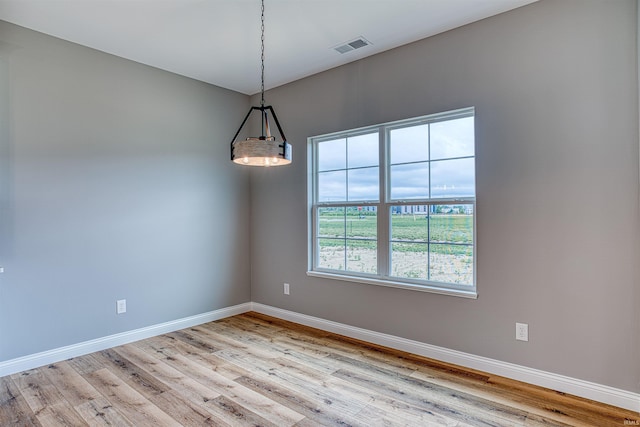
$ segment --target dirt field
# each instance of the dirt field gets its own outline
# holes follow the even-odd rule
[[[427,279],[433,281],[462,284],[473,284],[473,267],[471,257],[463,255],[453,255],[430,253],[431,275],[427,277],[428,256],[426,252],[395,252],[392,261],[392,276],[417,279]],[[377,263],[376,250],[359,248],[348,252],[346,270],[375,274]],[[329,247],[323,248],[319,255],[320,267],[341,270],[345,270],[345,255],[343,250]]]

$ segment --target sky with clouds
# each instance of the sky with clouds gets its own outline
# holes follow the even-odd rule
[[[390,186],[391,198],[397,200],[410,200],[436,198],[473,197],[475,193],[474,140],[474,117],[466,117],[457,119],[408,127],[396,128],[389,130]],[[320,202],[355,201],[376,201],[379,197],[379,152],[378,147],[379,137],[377,132],[318,143],[318,196]]]

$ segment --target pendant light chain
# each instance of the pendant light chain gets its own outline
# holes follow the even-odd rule
[[[263,107],[265,103],[264,98],[264,63],[265,59],[264,50],[265,50],[264,45],[264,32],[265,28],[264,23],[264,0],[262,0],[261,6],[261,104]]]

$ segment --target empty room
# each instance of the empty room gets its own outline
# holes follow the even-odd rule
[[[635,0],[0,0],[0,426],[627,426],[640,425],[640,232],[639,5]]]

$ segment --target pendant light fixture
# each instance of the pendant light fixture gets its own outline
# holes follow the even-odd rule
[[[292,159],[291,144],[288,143],[273,108],[269,105],[265,106],[264,92],[264,0],[262,0],[261,19],[261,99],[260,106],[252,106],[243,121],[231,142],[231,160],[235,163],[242,165],[270,167],[290,164]],[[260,137],[250,137],[245,140],[236,140],[247,120],[254,111],[259,111],[261,116],[261,126],[262,132]],[[269,124],[269,112],[272,116],[282,140],[281,142],[277,141],[276,137],[271,135]]]

